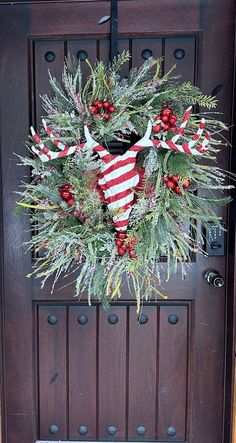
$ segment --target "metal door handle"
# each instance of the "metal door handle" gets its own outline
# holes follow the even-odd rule
[[[223,286],[225,282],[223,277],[220,275],[218,271],[211,269],[209,269],[205,271],[204,275],[204,279],[206,282],[208,284],[214,287],[219,288]]]

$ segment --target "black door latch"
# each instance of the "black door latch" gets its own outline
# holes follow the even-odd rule
[[[223,256],[225,253],[225,224],[221,222],[220,226],[215,224],[214,222],[208,222],[208,227],[205,232],[205,252],[206,252],[208,256]]]

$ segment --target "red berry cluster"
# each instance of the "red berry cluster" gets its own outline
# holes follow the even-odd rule
[[[180,178],[180,176],[178,175],[174,176],[176,175],[166,174],[162,179],[166,186],[167,187],[178,195],[182,195],[182,192],[179,186]],[[187,189],[190,186],[191,182],[189,178],[185,178],[181,180],[181,185],[183,189]]]
[[[75,199],[73,191],[74,189],[71,185],[67,184],[63,184],[59,189],[60,195],[62,199],[62,200],[66,201],[69,206],[71,206],[75,203]]]
[[[91,106],[88,108],[92,114],[93,114],[100,118],[105,120],[109,120],[110,118],[110,114],[115,112],[116,111],[115,107],[111,104],[110,104],[108,100],[101,101],[97,99],[93,101]]]
[[[166,107],[161,110],[160,116],[154,117],[157,122],[152,128],[153,132],[157,133],[161,131],[169,131],[176,132],[177,129],[175,124],[177,120],[177,116],[173,113],[172,109]]]
[[[116,235],[117,235],[117,239],[115,241],[117,248],[118,255],[123,256],[128,250],[129,256],[132,259],[136,259],[136,256],[134,250],[133,250],[135,242],[136,242],[136,237],[131,237],[128,243],[127,242],[127,234],[124,232],[117,232]]]

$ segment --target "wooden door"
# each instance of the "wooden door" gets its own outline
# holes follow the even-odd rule
[[[225,363],[226,288],[215,289],[204,282],[202,275],[206,269],[214,268],[227,278],[227,257],[194,257],[185,281],[177,273],[164,288],[169,296],[167,301],[152,301],[144,305],[139,320],[132,301],[124,290],[123,298],[107,312],[95,304],[89,308],[84,299],[79,302],[73,298],[73,288],[69,287],[51,294],[50,283],[41,291],[39,282],[24,277],[31,270],[32,258],[21,245],[30,237],[28,217],[14,215],[15,191],[26,172],[19,168],[13,153],[22,154],[26,152],[23,142],[27,137],[30,123],[39,124],[42,112],[39,95],[48,91],[48,68],[53,76],[61,76],[64,56],[69,52],[80,58],[87,57],[93,62],[98,58],[109,61],[109,23],[98,24],[100,18],[110,14],[110,1],[19,2],[25,4],[1,3],[1,128],[3,219],[2,231],[3,285],[2,312],[3,326],[3,385],[4,443],[31,443],[43,441],[142,441],[208,443],[223,443]],[[234,0],[165,0],[130,0],[119,2],[119,50],[130,49],[132,56],[131,64],[122,71],[125,76],[130,66],[139,66],[148,55],[165,56],[164,67],[166,71],[176,62],[176,73],[183,73],[183,78],[201,86],[205,94],[219,90],[219,108],[226,123],[231,121],[232,70],[234,47]],[[221,166],[229,167],[228,149],[220,157]],[[222,210],[223,219],[227,224],[227,212]]]

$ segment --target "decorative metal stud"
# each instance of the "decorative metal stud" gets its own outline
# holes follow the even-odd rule
[[[142,425],[140,425],[136,430],[136,431],[138,435],[143,436],[145,435],[147,431],[145,427]]]
[[[49,62],[49,63],[54,61],[56,57],[55,53],[51,51],[49,51],[45,53],[44,57],[47,62]]]
[[[80,315],[77,320],[79,324],[83,325],[87,324],[88,320],[88,317],[85,315]]]
[[[168,317],[168,322],[172,325],[174,325],[178,323],[179,319],[177,315],[173,314]]]
[[[142,52],[142,57],[145,61],[146,60],[153,56],[153,53],[151,49],[144,49]]]
[[[112,324],[116,324],[118,321],[118,316],[116,314],[112,314],[108,316],[108,323],[114,325]]]
[[[146,324],[148,321],[148,316],[145,314],[140,314],[142,315],[138,316],[138,320],[137,318],[138,323],[142,324]]]
[[[176,435],[176,431],[175,427],[170,426],[170,428],[169,426],[166,430],[166,434],[169,436],[173,436],[172,437]]]
[[[176,49],[175,49],[174,53],[174,57],[179,60],[183,59],[185,56],[185,51],[182,49],[178,48]]]
[[[47,318],[47,322],[51,325],[54,325],[58,323],[58,319],[55,315],[51,315]]]
[[[79,50],[77,53],[77,57],[80,61],[84,61],[88,58],[88,54],[87,51],[83,50]]]
[[[88,428],[86,426],[82,425],[78,428],[78,430],[79,434],[82,435],[86,435],[88,431]]]
[[[53,424],[49,427],[49,431],[51,434],[55,434],[59,431],[59,427],[57,425]]]
[[[107,433],[110,435],[115,435],[117,432],[117,428],[115,426],[111,425],[112,426],[108,426],[107,429]]]

